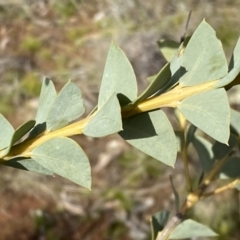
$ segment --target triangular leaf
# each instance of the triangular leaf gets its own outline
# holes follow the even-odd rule
[[[229,132],[230,118],[230,109],[228,100],[225,89],[214,89],[212,90],[196,94],[183,100],[178,107],[187,120],[213,138],[218,141],[223,143],[227,143],[229,138],[230,130]]]
[[[217,82],[214,86],[215,88],[219,88],[227,85],[231,83],[238,75],[240,71],[240,61],[238,61],[238,62],[234,68],[224,77]]]
[[[219,235],[206,226],[195,221],[191,219],[189,219],[184,221],[175,228],[170,235],[169,239],[181,239],[197,237],[213,237]]]
[[[11,142],[12,145],[22,138],[25,134],[29,132],[34,126],[36,122],[35,120],[29,120],[29,121],[23,124],[16,129],[13,135]]]
[[[120,136],[126,140],[129,143],[141,151],[166,164],[173,167],[176,160],[177,148],[177,144],[176,137],[173,130],[171,125],[168,119],[162,110],[158,110],[153,112],[144,113],[128,118],[123,121],[123,131],[119,132]]]
[[[211,170],[213,165],[215,161],[214,155],[212,149],[212,144],[207,140],[199,136],[195,136],[192,140],[192,143],[196,150],[198,154],[200,162],[201,162],[202,166],[204,172],[207,172]]]
[[[182,74],[186,72],[182,66],[183,57],[186,47],[187,46],[189,41],[191,38],[191,36],[187,36],[186,38],[185,36],[184,42],[183,42],[179,45],[178,49],[175,54],[172,60],[171,59],[170,67],[172,75],[172,77],[171,81],[176,82],[179,80],[182,75],[179,73],[183,73]]]
[[[4,165],[8,166],[22,170],[30,171],[33,172],[48,175],[53,175],[53,172],[50,171],[45,168],[32,159],[20,158],[16,158],[4,162]]]
[[[237,65],[240,60],[240,37],[239,37],[236,45],[234,49],[233,54],[230,61],[229,68],[231,70]]]
[[[54,85],[51,80],[50,80],[47,78],[45,78],[42,83],[41,91],[40,96],[38,109],[37,114],[35,119],[36,121],[36,125],[42,123],[46,121],[50,108],[51,110],[52,105],[55,100],[57,96],[57,94]]]
[[[179,46],[174,55],[170,63],[171,79],[159,90],[158,94],[160,95],[160,94],[165,92],[171,88],[172,88],[178,84],[179,80],[186,72],[185,68],[182,67],[182,63],[184,52],[190,38],[191,37],[186,37],[188,38],[185,38],[183,43],[177,45],[179,45]]]
[[[126,56],[123,52],[116,44],[112,42],[107,58],[100,89],[98,101],[98,107],[101,108],[108,100],[112,95],[114,93],[118,94],[122,101],[120,101],[121,105],[125,105],[131,101],[133,101],[137,96],[137,89],[136,78],[134,72],[130,63]]]
[[[9,146],[12,138],[12,136],[14,132],[14,128],[12,126],[5,118],[1,113],[0,116],[0,150],[5,148]],[[1,157],[3,157],[2,155]]]
[[[170,65],[168,62],[159,72],[154,78],[151,82],[147,88],[133,103],[133,105],[138,103],[157,93],[170,79],[171,78]]]
[[[188,40],[186,40],[180,45],[171,62],[170,61],[171,78],[168,82],[159,92],[159,94],[160,94],[167,91],[168,89],[172,88],[176,85],[177,85],[180,79],[186,72],[185,68],[182,67],[183,56],[184,54],[185,48],[188,42]]]
[[[122,124],[121,111],[120,107],[116,94],[113,94],[108,100],[101,108],[92,119],[91,119],[83,130],[83,133],[88,136],[97,137],[101,137],[112,134],[118,132],[122,130]]]
[[[169,218],[170,214],[170,212],[166,210],[155,213],[151,218],[151,228],[152,236],[152,240],[155,240],[157,238],[158,232],[162,231],[166,224]]]
[[[45,78],[42,83],[41,91],[40,96],[38,109],[37,114],[35,120],[36,120],[36,124],[35,126],[30,133],[29,138],[32,138],[38,135],[44,131],[46,130],[46,120],[50,110],[57,96],[57,94],[54,85],[51,80],[50,80],[47,78]]]
[[[188,71],[180,80],[181,85],[186,86],[190,86],[214,80],[219,79],[223,77],[227,74],[228,70],[227,62],[225,56],[222,46],[221,42],[217,39],[215,31],[211,27],[208,23],[204,20],[198,27],[192,36],[185,50],[183,57],[183,61],[182,66]]]
[[[84,112],[85,108],[84,109],[83,102],[81,92],[79,88],[76,85],[69,81],[62,89],[55,100],[49,112],[46,120],[47,124],[47,129],[50,130],[55,130],[65,126],[70,122],[76,119],[81,116]]]
[[[31,120],[23,124],[15,130],[15,131],[12,136],[11,141],[7,149],[4,150],[3,155],[4,156],[6,156],[10,151],[10,150],[14,143],[15,143],[19,140],[34,127],[35,123],[35,120]]]
[[[87,157],[84,152],[77,143],[72,140],[68,138],[54,138],[47,141],[35,148],[32,152],[31,158],[41,165],[45,168],[76,183],[86,188],[90,189],[91,185],[91,174],[90,165]]]

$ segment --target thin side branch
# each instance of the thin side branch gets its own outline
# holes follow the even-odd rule
[[[192,192],[191,180],[189,170],[189,160],[187,152],[186,134],[183,134],[183,138],[182,145],[183,145],[181,153],[181,158],[183,161],[183,163],[185,171],[185,175],[187,186],[187,188],[188,192]],[[187,125],[187,121],[185,117],[179,111],[179,120],[180,126],[183,132]]]
[[[216,176],[222,167],[226,162],[228,159],[228,157],[224,157],[224,158],[216,162],[213,167],[211,171],[207,174],[203,180],[203,181],[194,192],[188,194],[188,195],[186,199],[179,212],[169,220],[162,232],[157,235],[159,236],[155,239],[157,240],[167,240],[169,237],[172,231],[186,218],[186,215],[189,209],[193,207],[201,198],[204,194],[205,191],[211,182],[214,181]]]
[[[240,179],[237,179],[223,186],[218,188],[213,191],[203,194],[201,198],[206,198],[220,193],[227,190],[234,188],[240,181]]]

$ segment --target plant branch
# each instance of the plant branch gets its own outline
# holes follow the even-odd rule
[[[77,122],[70,124],[60,129],[51,132],[47,131],[46,131],[32,139],[27,139],[21,143],[17,144],[12,147],[10,152],[4,157],[1,159],[5,160],[9,160],[14,156],[31,157],[31,152],[34,148],[51,139],[57,137],[68,137],[73,136],[78,134],[82,134],[83,130],[86,125],[94,115],[94,114],[86,118]],[[0,152],[0,156],[3,151],[2,149]]]
[[[240,179],[235,179],[235,180],[223,186],[218,188],[213,191],[203,194],[201,198],[206,198],[217,194],[227,190],[233,188],[239,183]]]
[[[169,237],[172,231],[186,218],[186,215],[189,209],[193,207],[201,198],[203,196],[206,189],[209,185],[215,178],[218,173],[222,167],[226,162],[229,158],[227,156],[222,159],[216,162],[213,167],[211,171],[206,175],[203,181],[194,192],[188,194],[187,198],[186,199],[179,212],[168,221],[168,222],[161,233],[159,233],[158,238],[157,236],[156,240],[167,240]]]
[[[182,100],[188,97],[201,92],[207,91],[212,89],[218,80],[208,82],[193,86],[186,86],[186,87],[179,85],[174,88],[168,92],[163,94],[159,96],[148,99],[141,102],[136,106],[128,105],[122,108],[122,118],[127,118],[134,115],[144,112],[146,112],[168,106],[169,107],[176,107],[180,102]],[[31,156],[31,151],[36,147],[46,141],[56,137],[68,137],[83,133],[84,128],[97,111],[94,114],[84,119],[71,124],[55,131],[50,132],[46,131],[32,139],[28,139],[12,147],[9,153],[5,156],[1,158],[3,155],[4,150],[0,150],[0,159],[5,161],[18,156],[30,158]]]
[[[188,192],[192,192],[191,180],[189,170],[189,161],[187,151],[187,146],[188,148],[186,141],[186,135],[187,134],[183,134],[183,138],[182,142],[183,148],[182,146],[181,154],[185,171],[185,175],[187,186],[187,190]],[[186,118],[183,116],[181,112],[179,112],[179,117],[178,115],[180,126],[183,132],[184,133],[184,129],[186,128],[187,122]]]
[[[171,233],[176,227],[177,226],[183,221],[185,217],[180,213],[179,213],[175,215],[171,218],[171,221],[169,221],[163,230],[163,231],[158,233],[156,240],[167,240],[169,237]]]
[[[206,91],[213,89],[214,85],[216,84],[218,80],[214,80],[214,81],[207,82],[205,83],[192,86],[187,86],[185,87],[181,85],[178,85],[174,88],[168,92],[167,92],[155,97],[147,99],[141,102],[136,106],[130,105],[128,105],[122,108],[122,114],[124,118],[132,116],[140,113],[149,111],[164,107],[177,107],[180,102],[184,99],[198,93]]]
[[[188,192],[192,192],[191,180],[189,170],[189,162],[187,154],[186,143],[185,139],[184,138],[184,143],[183,143],[184,145],[182,150],[181,153],[182,158],[184,166],[185,172],[185,176],[187,184],[187,188]]]

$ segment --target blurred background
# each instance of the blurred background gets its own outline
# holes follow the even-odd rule
[[[147,85],[146,78],[157,73],[165,63],[155,41],[164,38],[180,41],[185,31],[186,20],[191,9],[192,13],[187,32],[190,36],[204,17],[217,32],[217,37],[222,41],[228,60],[240,34],[240,0],[216,0],[208,1],[182,0],[150,0],[146,1],[134,0],[60,0],[0,0],[0,112],[16,127],[28,120],[35,118],[42,79],[45,75],[53,80],[58,91],[70,79],[82,90],[87,114],[96,105],[98,93],[107,53],[113,39],[124,51],[132,64],[137,77],[140,93]],[[178,160],[174,170],[132,148],[117,135],[96,139],[79,136],[74,137],[86,152],[89,157],[92,168],[93,186],[90,192],[58,176],[53,178],[0,166],[0,240],[36,240],[116,240],[120,239],[131,240],[150,240],[150,216],[156,212],[165,209],[172,211],[174,204],[174,199],[170,184],[169,176],[173,175],[173,180],[183,200],[186,193],[182,164]],[[208,225],[222,236],[216,239],[240,240],[239,193],[232,190],[198,203],[190,214],[194,219]],[[194,163],[190,170],[197,183],[201,170]],[[235,90],[231,96],[231,102],[237,107],[240,102]]]

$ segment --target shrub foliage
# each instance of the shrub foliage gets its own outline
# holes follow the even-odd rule
[[[230,108],[226,91],[240,82],[240,39],[236,45],[231,60],[228,66],[221,42],[217,38],[215,32],[205,20],[198,26],[193,35],[180,44],[166,41],[159,42],[159,46],[167,60],[166,64],[156,75],[149,78],[150,84],[142,94],[137,97],[137,84],[135,75],[131,65],[124,53],[116,44],[112,43],[108,54],[98,98],[98,104],[87,117],[72,123],[71,122],[81,117],[84,112],[84,107],[81,91],[70,80],[57,95],[52,81],[46,78],[42,84],[38,110],[35,120],[30,120],[16,129],[0,114],[0,155],[1,163],[7,166],[48,175],[58,174],[86,188],[91,189],[91,168],[87,157],[82,148],[68,137],[79,134],[94,137],[103,137],[111,134],[117,133],[131,145],[161,162],[172,167],[175,165],[177,152],[183,153],[183,161],[189,194],[181,207],[178,194],[172,183],[173,190],[176,200],[177,213],[171,219],[169,211],[162,211],[155,214],[151,219],[152,227],[152,239],[177,239],[204,236],[216,236],[215,232],[203,225],[190,219],[184,220],[187,211],[201,198],[207,197],[230,188],[240,188],[237,181],[240,174],[240,158],[233,154],[239,150],[240,118],[240,113]],[[199,160],[202,166],[202,176],[196,189],[192,189],[188,168],[189,163],[187,155],[190,143],[194,146],[199,156]],[[174,108],[181,130],[174,130],[168,118],[162,109],[164,107]],[[231,182],[212,192],[205,193],[210,183],[219,178],[232,178]],[[197,128],[212,138],[206,138],[196,133]],[[27,133],[28,137],[18,143]]]

